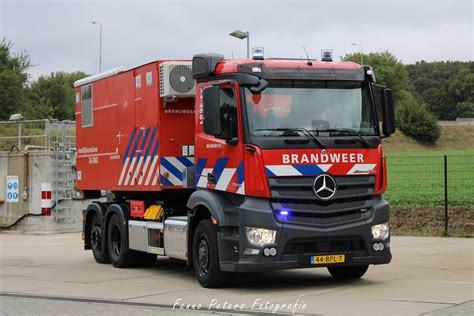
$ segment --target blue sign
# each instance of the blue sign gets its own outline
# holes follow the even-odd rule
[[[7,202],[14,203],[19,202],[19,180],[18,176],[7,176]]]

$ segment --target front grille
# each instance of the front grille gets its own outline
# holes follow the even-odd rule
[[[322,204],[342,202],[352,199],[365,199],[369,198],[374,194],[375,182],[375,176],[340,176],[334,177],[337,184],[337,189],[335,194],[330,201],[324,201],[317,198],[313,191],[313,184],[316,177],[279,177],[269,178],[269,184],[272,198],[278,200],[300,200],[318,202]]]
[[[374,196],[375,184],[375,176],[340,176],[334,177],[338,186],[334,197],[327,201],[317,198],[313,191],[313,185],[315,177],[286,177],[270,178],[269,181],[271,193],[271,203],[279,221],[303,225],[318,226],[329,226],[362,220],[364,219],[364,212],[370,212],[369,201]],[[286,210],[290,212],[286,217],[277,216],[279,210]]]
[[[367,254],[367,250],[364,241],[359,237],[353,236],[355,237],[344,237],[338,238],[338,237],[311,239],[306,238],[304,239],[293,239],[287,242],[284,248],[283,254],[305,254],[328,253],[337,253],[358,252],[362,255]]]

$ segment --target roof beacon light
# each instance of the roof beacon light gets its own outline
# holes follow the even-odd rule
[[[321,50],[321,61],[326,62],[332,62],[333,60],[333,50],[326,49],[322,49],[324,50]]]
[[[255,60],[263,60],[264,58],[264,48],[262,47],[253,47],[252,50],[252,58]]]

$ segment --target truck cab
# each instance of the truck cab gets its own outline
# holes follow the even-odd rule
[[[382,196],[387,184],[386,161],[382,153],[381,139],[394,131],[392,95],[389,89],[376,85],[372,68],[350,62],[309,62],[302,60],[225,60],[218,54],[195,55],[193,62],[193,74],[198,83],[196,89],[196,161],[195,178],[196,190],[189,199],[188,208],[193,210],[201,204],[209,209],[218,223],[219,266],[221,270],[234,272],[324,266],[336,277],[361,277],[369,264],[383,264],[391,261],[389,230],[389,206]]]

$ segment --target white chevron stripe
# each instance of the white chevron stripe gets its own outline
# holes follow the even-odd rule
[[[135,181],[141,168],[141,166],[143,162],[144,157],[142,156],[141,156],[138,162],[137,167],[135,170],[135,172],[132,178],[131,185],[135,185]]]
[[[328,172],[326,171],[333,165],[331,164],[320,164],[316,165],[324,172]]]
[[[291,165],[266,165],[266,169],[267,167],[271,172],[277,176],[292,176],[301,175],[301,173]]]
[[[140,186],[145,178],[149,162],[150,162],[151,158],[151,156],[148,156],[145,160],[145,165],[144,163],[142,174],[141,174],[138,182],[138,186],[139,184]]]
[[[128,156],[125,160],[125,162],[123,166],[122,167],[121,173],[118,183],[118,185],[122,185],[123,178],[127,169],[129,163],[129,159]]]
[[[212,171],[212,168],[204,168],[202,172],[200,177],[199,178],[197,185],[197,187],[203,187],[203,188],[207,187],[208,181],[207,177],[208,173]]]
[[[177,159],[174,157],[162,157],[165,159],[172,165],[180,171],[183,172],[186,168],[186,166]]]
[[[371,171],[373,170],[376,165],[377,164],[356,164],[351,168],[347,174],[367,174]]]
[[[239,194],[240,194],[244,195],[245,193],[245,181],[244,181],[239,188],[236,193]]]
[[[133,173],[135,163],[137,159],[135,158],[137,157],[133,157],[131,162],[130,167],[127,173],[127,175],[125,181],[123,185],[128,185],[128,183],[131,177],[132,171]]]
[[[158,165],[156,171],[154,173],[153,177],[152,186],[155,186],[158,182],[160,175],[159,170],[160,172],[160,167],[162,166]]]
[[[145,185],[149,185],[150,180],[155,168],[156,163],[158,159],[158,156],[155,155],[153,158],[152,164],[148,172],[147,179],[146,177]]]
[[[227,187],[233,176],[236,170],[236,168],[225,168],[222,173],[216,185],[215,189],[225,191],[227,190]]]
[[[167,173],[168,173],[167,180],[171,182],[174,185],[183,185],[183,181],[174,175],[167,169],[162,165],[160,167],[160,175],[166,176],[164,175]]]

